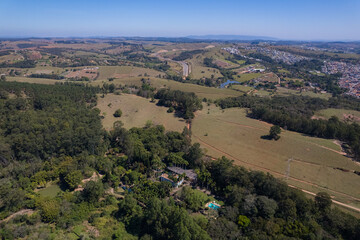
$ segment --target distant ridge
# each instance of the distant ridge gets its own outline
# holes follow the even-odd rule
[[[240,40],[238,41],[244,40],[248,41],[249,40],[279,40],[279,39],[271,37],[263,36],[258,36],[240,35],[191,35],[186,37],[187,38],[194,39],[211,40],[220,40],[225,41],[230,40]]]

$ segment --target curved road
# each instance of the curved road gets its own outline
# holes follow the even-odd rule
[[[169,58],[165,58],[159,54],[161,53],[160,51],[156,53],[151,54],[154,56],[158,58],[160,59],[158,60],[165,61],[169,61],[177,63],[181,65],[183,69],[183,74],[181,74],[185,77],[187,77],[190,73],[191,72],[189,66],[187,62],[181,61],[176,61]]]

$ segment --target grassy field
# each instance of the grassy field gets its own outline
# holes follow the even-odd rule
[[[57,194],[61,191],[60,187],[56,184],[53,184],[45,188],[38,191],[38,192],[41,196],[48,197],[52,197],[50,198],[56,197]]]
[[[228,87],[230,89],[235,89],[241,91],[245,93],[247,93],[253,90],[254,90],[254,88],[250,86],[246,86],[237,84],[234,84]]]
[[[245,82],[261,76],[263,74],[259,73],[243,73],[245,74],[234,75],[234,80],[241,82]]]
[[[360,113],[359,111],[343,109],[338,109],[330,108],[328,109],[324,109],[316,112],[314,116],[316,118],[323,118],[328,119],[333,116],[335,116],[339,118],[340,120],[352,122],[360,122]]]
[[[157,125],[163,125],[168,130],[178,131],[182,131],[185,126],[185,122],[183,119],[175,117],[173,113],[167,113],[167,108],[158,106],[154,103],[151,103],[149,99],[144,98],[133,95],[128,94],[116,95],[112,94],[108,94],[103,98],[99,97],[97,107],[101,110],[101,114],[105,116],[102,121],[104,128],[108,130],[112,129],[114,122],[119,120],[123,122],[125,128],[140,127],[145,126],[146,122],[150,120]],[[122,116],[119,118],[114,118],[113,113],[118,109],[122,109]]]
[[[277,87],[277,91],[275,92],[279,95],[286,96],[292,95],[307,96],[315,98],[319,98],[328,99],[332,96],[330,93],[315,93],[311,91],[301,92],[297,90],[294,90],[281,87]]]
[[[143,68],[130,66],[102,66],[100,67],[99,68],[99,75],[98,79],[101,80],[106,80],[109,78],[126,78],[137,77],[142,76],[140,77],[145,77],[145,74],[149,76],[150,77],[155,77],[159,75],[163,75],[164,74],[160,72],[152,69]]]
[[[7,81],[27,82],[31,83],[46,84],[55,84],[57,82],[64,82],[64,80],[44,79],[46,78],[36,78],[18,77],[12,77],[8,76],[6,77]]]
[[[211,78],[212,75],[214,75],[214,78],[218,78],[223,76],[222,75],[218,69],[201,66],[203,64],[198,61],[194,60],[190,60],[189,62],[191,66],[191,72],[190,77],[194,79],[209,78]]]
[[[272,141],[260,138],[268,134],[271,125],[254,119],[247,118],[244,109],[227,109],[223,111],[213,106],[205,108],[201,111],[197,113],[192,125],[193,141],[198,142],[207,150],[207,154],[216,157],[225,156],[235,160],[235,163],[252,169],[266,171],[286,181],[290,184],[316,193],[320,191],[327,191],[338,200],[358,206],[360,205],[360,201],[355,201],[354,198],[360,199],[360,187],[359,176],[351,172],[345,172],[334,168],[342,168],[351,171],[355,170],[360,171],[360,166],[355,163],[343,155],[339,146],[331,140],[322,139],[305,136],[301,134],[289,131],[282,131],[280,141]],[[287,178],[287,171],[289,174]]]

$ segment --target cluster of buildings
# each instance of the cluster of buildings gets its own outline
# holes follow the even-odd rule
[[[268,48],[256,46],[241,46],[246,50],[256,50],[256,52],[270,57],[274,60],[279,62],[283,62],[287,64],[291,65],[302,60],[308,60],[309,58],[303,56],[295,55],[290,53]],[[232,47],[221,48],[224,50],[232,54],[236,54],[248,59],[253,59],[260,62],[263,61],[260,59],[255,59],[251,57],[245,56],[247,55],[242,55],[240,51],[236,48]]]
[[[345,88],[350,90],[346,93],[348,94],[359,98],[360,96],[360,65],[354,65],[349,63],[343,62],[330,61],[326,61],[323,66],[322,68],[322,72],[329,74],[341,73],[342,77],[339,79],[339,83],[340,87]]]
[[[231,54],[241,55],[240,51],[236,48],[232,47],[226,47],[221,49],[228,52]]]
[[[282,61],[283,62],[287,64],[291,65],[302,60],[308,60],[309,58],[302,56],[296,55],[286,52],[273,49],[255,46],[245,46],[243,47],[247,50],[256,50],[257,53],[262,53],[260,54],[266,55],[270,57],[274,60],[280,62]]]
[[[168,172],[166,173],[162,173],[160,177],[160,181],[166,181],[171,183],[173,187],[177,187],[176,188],[183,184],[185,177],[192,183],[196,182],[197,178],[197,174],[191,169],[185,169],[178,167],[169,167],[167,168]]]

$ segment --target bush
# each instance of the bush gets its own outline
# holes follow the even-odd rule
[[[113,116],[117,118],[122,116],[122,111],[119,109],[117,109],[113,115]]]
[[[166,111],[169,113],[175,112],[174,111],[174,109],[175,108],[171,107]]]

